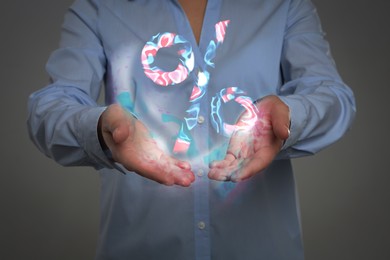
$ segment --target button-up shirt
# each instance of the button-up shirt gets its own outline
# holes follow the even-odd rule
[[[199,45],[196,41],[185,13],[178,2],[173,0],[78,0],[70,8],[65,17],[60,46],[51,56],[46,66],[52,81],[47,87],[31,95],[29,102],[29,129],[31,138],[41,151],[63,165],[84,165],[98,168],[101,178],[101,225],[96,259],[205,259],[294,260],[303,259],[299,211],[290,159],[315,153],[339,139],[348,128],[353,118],[355,109],[353,94],[338,75],[314,7],[309,0],[208,0]],[[100,146],[96,131],[98,119],[105,107],[96,103],[103,85],[106,105],[117,103],[144,123],[164,151],[190,163],[196,179],[190,187],[167,187],[128,171],[112,160]],[[237,129],[236,120],[244,112],[251,111],[254,102],[268,95],[277,95],[288,105],[291,115],[291,133],[274,162],[265,170],[248,180],[237,183],[212,181],[207,176],[210,162],[224,158],[231,134]]]

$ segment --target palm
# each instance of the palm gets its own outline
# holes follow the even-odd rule
[[[149,131],[141,121],[134,119],[131,115],[127,115],[118,105],[107,109],[107,115],[102,114],[103,120],[103,136],[104,140],[111,151],[114,160],[122,164],[128,170],[133,171],[142,176],[167,185],[171,185],[175,184],[183,186],[188,186],[193,182],[194,178],[193,174],[188,163],[176,159],[166,154],[158,145],[155,139],[152,138]],[[104,118],[107,120],[104,128]],[[113,119],[117,116],[117,120]]]
[[[230,180],[235,181],[241,181],[249,178],[269,166],[280,150],[284,138],[278,137],[278,132],[275,128],[279,127],[278,120],[285,122],[289,121],[288,114],[284,110],[280,117],[278,111],[275,119],[275,109],[287,109],[283,103],[276,102],[275,97],[272,97],[260,102],[258,106],[257,117],[257,121],[249,128],[239,130],[232,135],[225,158],[221,161],[213,162],[208,176],[212,179],[223,181]]]

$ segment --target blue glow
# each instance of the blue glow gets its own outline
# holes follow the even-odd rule
[[[210,42],[206,50],[205,57],[204,55],[204,60],[208,66],[213,67],[215,66],[212,60],[215,58],[216,54],[217,45],[216,45],[214,41],[210,41]]]
[[[221,99],[220,97],[216,96],[215,95],[212,99],[211,106],[211,122],[213,126],[217,133],[220,133],[220,125],[222,125],[223,121],[220,115]]]
[[[132,98],[129,92],[123,92],[116,96],[116,98],[118,103],[125,109],[130,112],[134,112],[134,104],[132,100]]]
[[[197,121],[200,109],[200,105],[199,103],[195,103],[197,104],[194,104],[186,111],[188,116],[189,117],[185,117],[185,119],[187,126],[188,129],[191,130],[197,125]]]

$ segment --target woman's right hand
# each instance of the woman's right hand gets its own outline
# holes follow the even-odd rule
[[[171,185],[190,186],[195,179],[194,175],[188,162],[181,161],[163,152],[158,146],[157,142],[151,137],[150,133],[143,123],[124,110],[119,104],[112,104],[103,112],[99,120],[98,131],[100,131],[99,135],[103,146],[106,145],[111,152],[114,160],[124,166],[127,170],[132,171],[144,177],[166,185]]]

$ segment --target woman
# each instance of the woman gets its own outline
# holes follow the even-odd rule
[[[29,102],[29,127],[31,138],[43,152],[63,165],[88,165],[99,170],[101,178],[101,223],[97,259],[303,259],[303,253],[294,182],[290,159],[315,153],[339,139],[351,124],[355,110],[354,98],[351,91],[342,81],[335,68],[314,7],[308,0],[223,0],[196,1],[98,0],[78,0],[71,7],[64,22],[60,48],[53,53],[46,67],[53,81],[49,86],[31,95]],[[102,81],[105,87],[106,108],[96,104]]]

